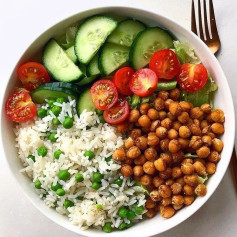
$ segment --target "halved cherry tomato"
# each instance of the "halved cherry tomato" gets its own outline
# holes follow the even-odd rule
[[[120,69],[118,69],[113,78],[113,81],[119,93],[120,93],[124,95],[132,95],[133,93],[128,86],[133,74],[134,74],[134,70],[130,67],[124,67]]]
[[[163,49],[165,50],[161,50],[154,53],[151,59],[149,64],[149,68],[153,70],[153,71],[157,73],[158,77],[164,79],[168,79],[166,80],[172,79],[178,74],[179,70],[179,63],[178,59],[176,55],[173,51],[168,49]]]
[[[18,77],[21,81],[24,87],[25,88],[30,91],[32,91],[39,87],[42,83],[43,84],[50,82],[50,77],[44,66],[42,64],[35,62],[29,62],[20,66],[17,71],[17,75]]]
[[[126,99],[124,98],[119,98],[117,102],[113,107],[109,109],[104,111],[103,116],[106,122],[112,124],[119,124],[125,121],[129,115],[129,105]]]
[[[25,91],[22,90],[11,95],[7,100],[5,106],[5,110],[7,117],[11,120],[15,122],[24,122],[32,118],[36,115],[37,111],[36,105],[32,102],[30,95]]]
[[[188,63],[181,65],[179,73],[177,77],[177,81],[182,90],[189,92],[192,92],[197,91],[202,89],[206,83],[208,76],[208,74],[206,68],[201,64],[191,64]]]
[[[118,93],[116,88],[113,82],[109,80],[102,79],[94,83],[91,88],[90,91],[91,96],[94,104],[97,109],[101,110],[105,110],[110,108],[117,102],[118,98]]]
[[[157,86],[158,80],[158,78],[155,72],[150,69],[146,68],[141,68],[143,69],[140,69],[134,73],[131,80],[130,81],[129,86],[132,92],[137,95],[141,97],[149,96],[151,94],[155,91]]]

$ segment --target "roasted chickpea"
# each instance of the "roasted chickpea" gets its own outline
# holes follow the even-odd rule
[[[155,132],[156,130],[160,125],[160,120],[156,120],[151,122],[150,130],[151,132]]]
[[[178,116],[182,113],[182,109],[179,103],[177,102],[172,102],[169,106],[169,111],[172,115],[177,116]]]
[[[176,153],[181,149],[181,145],[179,144],[178,140],[174,139],[172,139],[169,143],[168,147],[170,152],[172,153]]]
[[[216,171],[216,165],[215,164],[211,162],[207,162],[206,166],[206,170],[209,175],[211,175],[215,173]]]
[[[138,110],[136,109],[132,109],[130,112],[128,120],[130,120],[128,121],[132,123],[133,122],[137,122],[139,117],[140,117],[140,114]]]
[[[202,165],[204,164],[199,161],[196,161],[193,165],[194,168],[196,173],[200,175],[205,175],[206,173],[206,169],[205,165]]]
[[[168,111],[167,116],[171,121],[175,121],[176,119],[176,117],[169,112]]]
[[[195,150],[199,149],[202,145],[203,144],[202,140],[200,136],[192,136],[191,141],[190,139],[189,147],[190,147]]]
[[[203,133],[202,132],[200,128],[197,124],[192,124],[189,126],[190,132],[191,130],[192,135],[199,136]]]
[[[169,91],[169,95],[170,99],[174,100],[175,101],[179,99],[180,94],[180,90],[178,88],[174,88],[176,89],[173,89]]]
[[[158,111],[160,121],[161,120],[162,120],[166,118],[167,118],[167,114],[166,111]]]
[[[131,166],[132,165],[124,164],[123,164],[121,168],[121,172],[123,176],[128,177],[129,177],[133,174],[133,170]]]
[[[212,146],[215,151],[220,152],[222,151],[224,145],[222,141],[220,139],[216,138],[215,137],[212,141]]]
[[[135,176],[139,176],[138,177],[143,175],[144,174],[143,167],[141,166],[136,165],[138,166],[133,167],[133,172]]]
[[[169,205],[172,204],[172,198],[170,197],[168,198],[163,198],[161,201],[161,203],[164,207]]]
[[[138,120],[139,125],[144,128],[149,128],[151,126],[151,122],[150,118],[146,115],[142,115]]]
[[[181,169],[182,173],[186,175],[190,175],[194,173],[194,166],[190,163],[185,163],[181,165]]]
[[[212,142],[212,138],[210,136],[206,135],[205,134],[202,138],[202,141],[205,146],[211,146]]]
[[[130,136],[125,142],[125,148],[129,149],[130,147],[134,146],[134,142],[132,138]]]
[[[173,130],[174,128],[177,132],[179,129],[182,125],[179,121],[174,121],[172,126]]]
[[[147,142],[149,146],[155,146],[159,144],[159,139],[157,135],[155,134],[157,133],[151,132],[149,134],[148,132]]]
[[[182,195],[173,195],[172,200],[172,204],[175,205],[182,205],[184,203],[184,199]]]
[[[181,146],[182,151],[183,150],[186,150],[189,146],[189,142],[191,142],[187,139],[181,138],[178,138],[178,141]]]
[[[213,123],[213,121],[211,117],[211,114],[209,114],[205,116],[205,120],[206,119],[208,123]]]
[[[124,122],[122,123],[117,125],[117,128],[118,132],[122,133],[123,134],[127,132],[129,128],[129,126],[128,122]]]
[[[185,101],[181,101],[180,103],[179,101],[179,104],[184,112],[189,112],[191,108],[191,106],[189,102]]]
[[[130,147],[126,154],[127,158],[132,159],[138,158],[141,154],[141,152],[139,148],[135,146],[131,146],[133,147]]]
[[[166,167],[166,163],[162,158],[158,158],[160,159],[155,160],[154,165],[156,169],[156,170],[161,171],[165,171],[167,166]]]
[[[181,184],[177,183],[173,183],[171,186],[172,193],[175,195],[180,194],[182,190],[182,188]]]
[[[165,181],[165,185],[171,186],[174,182],[175,181],[171,178],[170,178]]]
[[[212,151],[209,156],[208,159],[209,161],[214,163],[218,163],[221,158],[220,154],[216,151]]]
[[[207,121],[207,120],[202,120],[200,126],[202,130],[204,128],[210,125],[209,124]]]
[[[124,164],[132,165],[133,163],[133,159],[127,159],[123,161],[123,165]]]
[[[159,190],[159,195],[163,198],[167,198],[171,196],[172,194],[170,187],[167,185],[161,185],[160,187],[159,185],[158,192]]]
[[[184,178],[184,182],[189,185],[193,187],[195,187],[198,183],[198,178],[196,174],[191,174],[193,175],[185,175]]]
[[[158,98],[155,99],[153,103],[154,107],[157,111],[160,111],[164,109],[165,108],[165,104],[164,100],[158,97]]]
[[[201,162],[205,167],[206,163],[205,159],[199,158],[195,158],[194,161],[194,163],[197,161]]]
[[[184,164],[188,163],[193,164],[193,159],[189,158],[187,158],[183,160],[182,163],[183,164]]]
[[[149,161],[148,161],[143,165],[143,169],[145,173],[152,175],[154,174],[156,170],[153,162]]]
[[[147,209],[151,209],[155,207],[156,203],[155,201],[154,201],[150,198],[146,200],[145,206]]]
[[[159,172],[159,177],[161,177],[163,179],[169,179],[171,177],[172,173],[172,169],[170,168],[168,168],[164,171]]]
[[[170,129],[168,132],[168,138],[172,140],[173,139],[177,139],[178,137],[178,132],[174,129]]]
[[[212,132],[219,135],[224,133],[224,128],[223,124],[219,123],[213,123],[211,126],[211,128]]]
[[[141,150],[145,150],[147,147],[147,138],[143,136],[139,137],[135,140],[135,145]]]
[[[202,106],[200,107],[202,111],[206,114],[210,114],[211,112],[211,106],[208,104],[202,104],[204,105],[200,105]]]
[[[143,154],[133,160],[135,165],[143,165],[146,161],[146,159],[144,155]]]
[[[183,138],[187,138],[190,137],[191,133],[190,129],[186,126],[181,126],[179,129],[179,136]]]
[[[150,109],[150,105],[148,103],[144,103],[140,105],[140,113],[144,115],[145,113],[146,115],[149,109]]]
[[[165,139],[160,140],[160,147],[162,151],[169,151],[169,144],[170,140],[167,138]]]
[[[193,119],[201,119],[203,115],[203,111],[198,107],[194,107],[196,108],[191,109],[190,113],[190,117]]]
[[[172,155],[173,164],[174,163],[178,163],[182,162],[182,161],[184,158],[184,153],[182,151],[178,151],[178,152],[170,154]]]
[[[161,121],[161,126],[167,129],[168,130],[171,128],[172,124],[172,120],[170,118],[166,118]]]
[[[154,190],[150,193],[150,197],[152,201],[157,202],[155,201],[160,201],[162,199],[160,195],[159,196],[159,191],[158,190]]]
[[[151,218],[153,218],[156,214],[156,212],[154,208],[152,209],[148,209],[146,213],[145,212],[146,217]]]
[[[155,176],[152,181],[153,184],[157,189],[160,185],[164,184],[164,179],[160,178],[159,176]]]
[[[115,150],[112,156],[115,161],[119,161],[120,162],[125,160],[126,158],[126,154],[124,149],[122,148],[118,148],[120,149]]]
[[[182,176],[182,172],[181,168],[177,167],[173,167],[172,170],[172,177],[175,179],[180,178]]]
[[[169,206],[161,206],[160,210],[161,214],[161,215],[163,218],[167,218],[167,219],[172,217],[175,213],[175,211],[173,207]]]
[[[211,130],[211,126],[206,126],[208,127],[203,128],[201,132],[202,132],[202,135],[208,135],[209,134]]]
[[[177,179],[176,180],[177,184],[178,183],[183,187],[185,184],[184,179],[185,178],[181,177]]]
[[[209,156],[210,152],[210,148],[207,147],[207,146],[203,146],[201,147],[197,150],[196,151],[196,152],[198,156],[198,157],[203,158],[207,158]]]
[[[159,118],[159,114],[157,110],[152,108],[150,108],[147,113],[148,117],[152,120],[157,120]]]
[[[144,153],[145,156],[147,160],[155,160],[157,157],[157,151],[152,147],[150,147],[146,149]]]
[[[207,189],[205,185],[203,184],[199,184],[195,189],[195,194],[198,196],[205,196],[207,192]]]
[[[207,135],[211,137],[213,139],[217,136],[213,133],[211,132],[210,131]]]
[[[144,174],[146,175],[141,176],[140,181],[142,185],[147,186],[151,184],[152,182],[152,177],[150,175]]]
[[[194,200],[194,196],[184,196],[184,204],[188,206],[192,204]]]
[[[173,203],[172,207],[173,205],[174,210],[176,210],[176,211],[181,209],[183,206],[183,204],[178,205],[174,205]]]
[[[173,161],[172,158],[171,154],[167,153],[161,153],[160,156],[161,159],[164,160],[167,165],[170,165],[172,162]]]
[[[164,100],[164,101],[168,99],[169,95],[170,94],[166,91],[159,91],[158,93],[158,97]]]
[[[142,130],[140,129],[133,129],[131,132],[130,137],[134,140],[142,135]]]
[[[169,110],[169,105],[173,102],[175,102],[171,99],[167,99],[166,101],[165,99],[165,110],[169,111],[167,110]]]
[[[187,124],[189,120],[189,114],[187,112],[183,112],[177,117],[179,118],[177,118],[179,122],[183,124]]]
[[[168,133],[167,129],[161,126],[157,128],[156,131],[156,135],[161,139],[167,138],[166,137]]]
[[[224,112],[222,110],[218,109],[217,109],[211,113],[211,119],[215,122],[220,123],[224,123],[225,119]]]
[[[194,193],[194,188],[192,186],[185,184],[183,187],[184,194],[187,195],[193,195]]]

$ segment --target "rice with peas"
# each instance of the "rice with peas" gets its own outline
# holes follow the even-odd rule
[[[61,107],[62,110],[58,117],[59,121],[62,123],[67,115],[74,118],[73,127],[69,129],[65,129],[62,125],[54,126],[51,121],[56,117],[52,112],[42,119],[37,117],[34,120],[19,124],[15,127],[16,140],[19,156],[24,166],[21,172],[25,173],[31,178],[33,182],[40,181],[42,187],[35,190],[49,208],[55,208],[58,213],[68,216],[69,220],[75,225],[83,229],[87,229],[90,225],[98,228],[102,227],[106,222],[112,222],[112,227],[118,227],[123,221],[129,224],[130,220],[119,218],[118,213],[120,208],[125,206],[133,210],[134,205],[144,206],[145,202],[145,197],[142,188],[134,185],[134,181],[124,177],[120,173],[120,164],[115,163],[113,160],[107,161],[104,159],[111,156],[116,149],[123,146],[124,142],[121,134],[118,133],[115,128],[107,124],[101,124],[96,113],[83,111],[79,118],[75,112],[76,101],[69,98],[69,102],[60,104],[55,102],[54,104]],[[94,190],[91,186],[94,172],[100,172],[103,176],[99,190]],[[51,185],[56,185],[59,183],[65,191],[65,196],[59,196],[51,189]],[[60,170],[67,170],[70,174],[70,178],[65,181],[59,179],[58,174]],[[43,146],[47,148],[47,155],[43,157],[38,155],[37,149]],[[93,151],[95,157],[90,160],[83,154],[88,150]],[[80,172],[84,178],[84,182],[76,182],[75,177]],[[48,134],[55,132],[56,142],[51,142],[48,138]],[[54,152],[59,149],[63,152],[58,159],[54,159]],[[69,200],[73,202],[73,206],[65,208],[64,204],[65,200]],[[122,178],[122,183],[121,187],[114,183],[114,179]],[[142,219],[142,215],[136,215],[135,221]],[[26,157],[30,155],[35,156],[35,161]],[[49,104],[45,104],[41,108],[47,109]],[[32,189],[34,185],[32,182]]]

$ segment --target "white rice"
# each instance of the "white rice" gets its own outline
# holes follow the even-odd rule
[[[54,104],[62,107],[62,111],[58,117],[62,123],[66,116],[74,117],[74,126],[69,129],[65,129],[62,125],[56,126],[52,126],[52,119],[56,116],[52,113],[42,119],[36,117],[34,121],[30,121],[17,125],[15,130],[16,138],[16,144],[19,156],[25,168],[20,170],[29,176],[34,183],[38,179],[41,183],[41,189],[35,189],[48,207],[54,207],[58,213],[68,216],[70,221],[75,225],[82,229],[87,229],[90,225],[98,228],[104,225],[105,222],[113,222],[112,227],[117,227],[121,224],[123,220],[118,215],[118,210],[124,206],[131,208],[136,204],[143,207],[145,203],[145,196],[139,186],[133,186],[134,182],[129,179],[125,178],[119,173],[120,165],[112,160],[106,163],[105,158],[111,156],[116,148],[123,146],[124,142],[121,134],[117,133],[115,128],[107,124],[100,124],[99,119],[96,113],[83,111],[79,118],[75,112],[76,101],[69,98],[69,102],[61,104],[57,103]],[[103,174],[102,187],[96,191],[91,188],[93,172],[99,172]],[[51,184],[55,185],[58,181],[67,194],[61,197],[51,190]],[[58,179],[58,172],[61,170],[68,170],[71,176],[66,182]],[[37,149],[43,145],[49,150],[45,157],[38,156]],[[91,161],[83,155],[86,150],[90,150],[94,152],[95,156]],[[53,143],[49,141],[47,133],[56,132],[57,141]],[[82,173],[84,178],[84,182],[78,183],[75,180],[75,174]],[[64,204],[65,198],[74,202],[74,206],[65,209]],[[61,149],[63,153],[58,160],[54,158],[54,151]],[[121,188],[113,183],[116,178],[122,178],[123,182]],[[35,156],[35,162],[27,158],[29,154]],[[97,210],[97,204],[102,204],[103,210]],[[136,215],[136,220],[142,219],[142,215]],[[77,196],[83,196],[84,200],[78,200]],[[47,104],[42,107],[47,109]],[[35,184],[32,183],[32,189]],[[126,219],[124,221],[129,223]]]

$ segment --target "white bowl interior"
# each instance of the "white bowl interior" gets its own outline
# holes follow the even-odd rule
[[[159,25],[168,29],[179,40],[189,42],[193,47],[203,63],[207,68],[217,83],[219,88],[215,98],[215,107],[223,109],[226,115],[225,130],[225,134],[221,137],[225,145],[222,154],[222,158],[217,167],[217,171],[215,175],[208,180],[208,192],[206,196],[202,198],[197,198],[195,202],[190,206],[182,209],[175,216],[170,219],[163,219],[158,215],[152,219],[143,221],[135,225],[131,228],[121,232],[117,231],[110,234],[110,236],[149,236],[157,234],[167,230],[177,225],[189,217],[201,207],[205,203],[215,190],[220,182],[228,166],[233,147],[235,126],[233,103],[227,81],[219,64],[216,59],[201,40],[193,34],[174,22],[164,17],[151,12],[133,8],[115,7],[107,8],[100,8],[91,10],[77,14],[60,22],[39,36],[30,46],[22,56],[15,68],[20,64],[29,60],[35,60],[40,59],[40,52],[47,41],[54,36],[63,33],[68,26],[85,18],[94,14],[111,13],[120,14],[140,20],[151,26],[155,26]],[[3,102],[2,109],[1,136],[6,158],[13,175],[18,183],[22,188],[25,194],[36,207],[49,218],[58,224],[74,232],[89,236],[101,236],[105,234],[101,231],[97,231],[92,229],[86,231],[82,231],[70,223],[66,217],[59,214],[53,209],[49,209],[39,197],[34,190],[33,185],[29,178],[18,171],[23,167],[17,156],[17,151],[15,148],[15,136],[12,129],[14,125],[11,121],[7,119],[4,113],[4,104],[8,96],[12,91],[17,82],[15,69],[9,80],[6,90]]]

